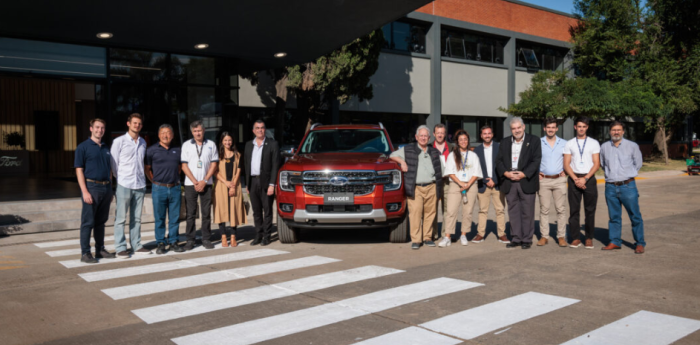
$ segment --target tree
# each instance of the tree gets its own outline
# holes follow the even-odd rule
[[[626,117],[639,117],[644,119],[648,128],[656,131],[654,143],[668,163],[668,143],[675,129],[689,116],[697,113],[700,95],[700,0],[681,0],[687,7],[680,6],[676,0],[650,0],[643,6],[640,0],[575,0],[575,6],[579,23],[571,28],[575,79],[566,78],[564,74],[540,73],[534,77],[530,88],[521,94],[521,101],[502,110],[512,114],[535,118],[550,116],[562,118],[586,115],[595,119],[622,119]]]
[[[315,61],[266,72],[273,76],[276,86],[282,85],[296,96],[298,110],[307,129],[331,108],[331,102],[338,101],[342,105],[355,96],[361,101],[373,98],[373,88],[369,82],[371,77],[378,69],[378,61],[381,50],[385,43],[382,30],[378,29],[349,43],[315,60]],[[243,77],[251,80],[252,85],[257,85],[257,73]],[[281,101],[286,103],[286,98]],[[278,99],[277,109],[280,103]]]

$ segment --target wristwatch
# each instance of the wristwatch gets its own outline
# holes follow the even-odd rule
[[[584,178],[586,182],[590,179],[587,177]]]

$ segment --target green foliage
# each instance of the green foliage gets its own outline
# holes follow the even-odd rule
[[[368,83],[378,68],[378,60],[381,49],[384,44],[384,38],[381,29],[377,29],[369,34],[357,39],[330,53],[319,58],[315,62],[287,68],[287,75],[288,79],[287,86],[290,90],[298,93],[311,92],[319,95],[325,95],[328,99],[337,98],[341,104],[346,102],[353,96],[357,96],[360,101],[373,98],[372,86]]]
[[[18,132],[10,132],[8,133],[3,131],[3,140],[5,144],[11,147],[16,147],[25,148],[25,137],[22,133]]]

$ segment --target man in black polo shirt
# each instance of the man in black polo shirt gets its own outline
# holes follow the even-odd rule
[[[157,254],[166,254],[165,227],[166,211],[168,215],[168,240],[170,244],[169,249],[178,252],[184,252],[183,248],[178,245],[178,235],[181,201],[181,192],[180,179],[181,165],[180,161],[181,151],[179,147],[170,147],[174,135],[172,127],[168,124],[160,125],[159,134],[160,142],[147,149],[145,168],[145,174],[152,183],[152,197],[155,222],[155,233],[157,244]]]
[[[91,137],[76,147],[74,166],[76,170],[77,179],[81,189],[83,204],[81,217],[80,238],[82,256],[81,261],[87,263],[97,263],[99,258],[115,258],[115,254],[107,252],[104,245],[105,224],[108,218],[110,206],[113,195],[111,185],[110,149],[102,142],[106,124],[104,120],[95,117],[90,123]],[[90,237],[92,229],[94,229],[95,257],[91,256]]]

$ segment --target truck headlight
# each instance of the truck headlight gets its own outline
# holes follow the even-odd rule
[[[395,170],[391,170],[379,171],[377,172],[379,176],[386,176],[390,177],[390,181],[384,184],[384,191],[394,191],[400,189],[402,182],[401,171],[393,169]]]
[[[281,171],[280,174],[279,182],[280,188],[281,190],[289,192],[294,192],[295,189],[293,181],[292,181],[294,176],[301,176],[301,172],[295,171]]]

